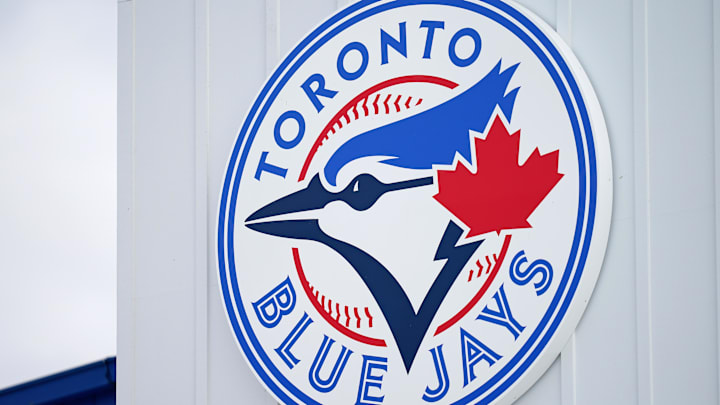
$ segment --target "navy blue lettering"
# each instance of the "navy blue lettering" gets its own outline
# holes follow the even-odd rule
[[[252,304],[260,322],[264,326],[268,328],[273,328],[278,325],[282,317],[291,313],[295,305],[295,291],[292,285],[289,277],[282,282],[259,300]]]
[[[427,32],[423,58],[427,59],[431,59],[432,42],[433,44],[434,34],[436,29],[444,29],[444,21],[422,20],[419,28],[427,28]]]
[[[508,300],[504,288],[502,284],[493,297],[497,306],[498,310],[491,309],[487,304],[476,319],[482,320],[502,326],[509,330],[516,340],[524,329],[514,317],[511,312]]]
[[[309,370],[309,382],[317,391],[325,393],[334,390],[350,356],[353,352],[344,346],[341,346],[341,350],[331,371],[327,378],[321,378],[320,372],[327,358],[328,353],[334,342],[334,340],[325,335],[322,343]]]
[[[449,389],[449,378],[442,349],[442,344],[430,350],[433,360],[438,381],[438,388],[432,389],[428,386],[421,398],[427,402],[436,402],[442,399],[447,393]]]
[[[301,86],[301,87],[319,113],[324,107],[318,97],[333,98],[337,93],[337,91],[330,90],[325,88],[325,78],[320,74],[317,73],[310,76]],[[318,85],[314,91],[312,87],[313,83]]]
[[[461,328],[461,344],[463,368],[464,386],[466,386],[476,378],[475,367],[479,362],[483,361],[487,362],[488,366],[491,366],[501,359],[501,356],[496,353],[473,336]]]
[[[305,312],[302,318],[285,339],[280,346],[275,349],[275,351],[279,356],[288,366],[291,369],[301,361],[296,358],[290,350],[309,325],[313,322]]]
[[[520,267],[524,264],[528,262],[524,250],[520,250],[514,257],[511,262],[510,269],[510,279],[517,284],[522,286],[536,280],[534,284],[537,296],[544,294],[547,291],[551,284],[553,276],[553,269],[550,263],[546,260],[540,259],[534,261],[524,270]]]
[[[304,136],[305,128],[305,121],[302,115],[297,111],[291,110],[283,113],[278,119],[275,124],[274,131],[275,142],[283,149],[290,149],[298,145]],[[292,119],[296,121],[298,126],[298,133],[289,141],[284,139],[281,133],[282,125],[287,119]]]
[[[471,28],[463,28],[456,33],[451,39],[449,46],[449,56],[454,65],[461,67],[466,67],[473,63],[479,56],[481,48],[481,39],[479,33],[475,30]],[[457,55],[456,50],[457,43],[463,36],[468,36],[473,40],[474,46],[472,54],[466,58],[461,58]]]
[[[268,172],[284,178],[287,173],[287,169],[271,164],[266,162],[269,152],[263,151],[260,158],[254,177],[256,180],[260,180],[261,174],[264,172]]]
[[[343,79],[350,81],[359,78],[366,70],[369,60],[369,54],[367,49],[361,42],[351,42],[342,49],[337,60],[337,68],[338,72]],[[347,71],[344,63],[346,55],[352,50],[359,51],[361,58],[361,65],[356,71],[352,72]]]
[[[375,405],[382,404],[385,395],[379,395],[382,387],[383,374],[379,373],[382,371],[387,372],[387,358],[374,356],[364,355],[360,381],[356,405]],[[374,370],[379,370],[375,374]]]
[[[396,39],[383,30],[381,28],[381,64],[388,64],[388,46],[392,47],[396,51],[406,58],[407,58],[407,47],[406,26],[406,22],[401,22],[399,25],[399,30],[400,40]]]

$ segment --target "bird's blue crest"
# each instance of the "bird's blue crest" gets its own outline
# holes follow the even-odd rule
[[[507,92],[508,85],[519,64],[515,64],[501,72],[501,60],[486,76],[461,94],[443,103],[421,113],[360,134],[351,139],[336,150],[327,163],[324,170],[325,178],[330,185],[336,185],[338,172],[347,164],[357,159],[371,156],[386,157],[381,163],[403,168],[418,169],[431,169],[433,165],[451,165],[457,152],[470,163],[471,146],[468,130],[480,132],[484,131],[496,106],[510,119],[519,87]]]

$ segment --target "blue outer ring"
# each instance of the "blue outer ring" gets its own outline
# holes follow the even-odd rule
[[[251,145],[259,126],[270,106],[282,87],[301,64],[323,44],[343,30],[359,21],[383,11],[411,5],[430,4],[453,6],[476,12],[494,20],[518,36],[535,54],[545,67],[555,83],[567,108],[575,137],[578,160],[579,186],[578,216],[571,252],[558,289],[546,313],[526,343],[502,369],[483,385],[456,402],[461,405],[475,400],[482,404],[487,404],[505,392],[533,363],[552,337],[567,311],[582,276],[593,232],[596,204],[597,172],[594,142],[588,113],[578,86],[567,64],[549,39],[529,19],[513,8],[499,0],[481,0],[478,4],[463,0],[397,0],[369,8],[380,0],[366,0],[357,3],[333,16],[308,35],[290,54],[273,73],[252,106],[235,143],[224,181],[220,203],[218,227],[218,254],[219,278],[228,316],[237,339],[248,360],[261,380],[285,403],[294,403],[298,400],[310,404],[319,404],[289,382],[269,359],[253,333],[242,305],[237,308],[243,327],[249,335],[245,337],[236,316],[232,299],[242,302],[237,282],[234,255],[234,219],[239,182]],[[480,2],[493,6],[515,19],[543,45],[560,69],[562,76],[555,69],[548,57],[531,37],[503,16],[484,6]],[[310,43],[343,18],[367,7],[367,9],[334,28],[306,50]],[[579,119],[585,132],[589,161],[586,169],[582,134]],[[229,290],[225,264],[227,254],[232,295]],[[578,105],[573,104],[570,95],[562,82],[563,77]],[[294,59],[303,51],[303,55],[280,77]],[[250,343],[258,353],[262,365],[251,351]],[[589,176],[589,190],[586,189],[586,179],[583,175]],[[587,229],[581,242],[583,224]],[[247,141],[241,153],[241,147],[247,135]],[[587,202],[587,223],[584,217]],[[577,266],[574,275],[573,268],[577,258]],[[579,112],[579,118],[575,114],[575,106]],[[277,81],[277,86],[268,94]],[[503,379],[500,385],[490,390]],[[253,128],[248,128],[254,120]],[[233,184],[233,174],[237,171]],[[225,219],[229,225],[225,229]],[[274,378],[282,387],[275,383]]]

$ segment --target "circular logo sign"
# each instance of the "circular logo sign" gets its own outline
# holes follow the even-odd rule
[[[274,72],[252,106],[230,155],[220,201],[217,238],[219,280],[228,316],[238,343],[259,380],[281,403],[382,404],[413,403],[509,403],[522,394],[550,365],[576,326],[599,274],[609,229],[612,184],[609,145],[602,115],[592,88],[576,59],[548,26],[528,12],[500,1],[427,0],[419,1],[363,1],[336,14],[303,39]]]

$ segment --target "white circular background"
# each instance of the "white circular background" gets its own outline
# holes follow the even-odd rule
[[[241,131],[237,146],[248,152],[245,168],[238,170],[236,157],[230,157],[228,179],[240,176],[234,221],[234,265],[241,298],[226,291],[223,296],[232,310],[228,317],[238,319],[244,311],[249,326],[235,326],[238,338],[247,342],[250,329],[257,338],[257,346],[239,343],[256,373],[265,375],[265,384],[280,401],[290,391],[258,364],[258,351],[262,349],[282,375],[301,391],[322,403],[345,403],[356,399],[363,355],[388,357],[388,368],[383,381],[384,404],[419,402],[426,387],[438,385],[430,349],[442,344],[450,378],[450,390],[440,403],[456,401],[477,389],[499,372],[530,339],[555,296],[564,300],[568,290],[557,291],[566,268],[571,279],[582,271],[574,296],[556,331],[547,339],[539,357],[523,367],[522,377],[502,389],[496,403],[510,402],[523,393],[548,367],[576,326],[593,288],[602,262],[609,228],[612,191],[609,146],[601,110],[586,75],[567,47],[545,23],[518,6],[513,5],[548,37],[572,72],[589,115],[596,157],[597,179],[595,226],[584,267],[568,262],[577,224],[580,176],[590,180],[588,169],[579,172],[576,140],[564,101],[546,68],[528,46],[504,26],[471,10],[444,5],[423,4],[393,8],[359,21],[338,33],[303,61],[281,88],[273,79],[265,86],[278,95],[269,105],[265,94],[258,99],[259,106],[268,108],[262,120],[255,113],[248,116],[246,124],[258,125],[251,146]],[[245,227],[245,217],[266,204],[306,186],[311,176],[321,171],[334,150],[357,134],[437,106],[478,82],[500,62],[503,70],[519,63],[507,91],[520,87],[510,121],[496,110],[511,133],[520,130],[519,164],[524,163],[536,147],[542,155],[559,149],[558,172],[564,176],[528,219],[533,228],[481,235],[485,241],[468,262],[435,316],[408,376],[381,311],[352,267],[334,251],[315,242],[287,239],[261,234]],[[357,212],[340,202],[329,204],[319,218],[322,231],[365,250],[391,270],[417,309],[443,262],[433,260],[442,233],[452,215],[432,197],[438,192],[435,185],[384,195],[370,210]],[[395,113],[354,120],[337,129],[318,150],[303,182],[297,182],[304,162],[321,131],[336,113],[358,94],[382,81],[406,75],[431,75],[457,82],[456,89],[425,83],[405,83],[382,90],[382,96],[389,94],[424,99],[422,104]],[[304,293],[296,275],[292,249],[298,247],[307,279],[321,294],[343,305],[367,307],[374,316],[374,327],[352,328],[361,333],[386,340],[388,347],[372,347],[350,339],[325,322]],[[325,334],[335,340],[327,365],[331,367],[342,344],[353,351],[335,390],[321,395],[308,383],[308,370]],[[295,309],[276,328],[266,328],[255,318],[252,304],[289,276],[294,285],[297,300]],[[467,282],[474,263],[499,254],[507,234],[512,236],[505,259],[486,294],[460,322],[435,337],[432,332],[467,303],[487,275]],[[378,158],[366,158],[350,163],[340,171],[336,188],[323,181],[327,189],[341,191],[358,173],[370,173],[385,183],[433,175],[434,170],[401,169],[380,163]],[[510,260],[522,249],[530,260],[545,259],[554,266],[554,278],[548,291],[539,297],[531,284],[520,286],[509,280]],[[474,368],[478,378],[463,388],[459,331],[460,326],[504,357],[491,367],[482,362]],[[474,319],[484,306],[494,307],[493,295],[502,284],[515,317],[526,328],[516,341],[504,327]],[[481,33],[482,47],[478,60],[466,67],[455,66],[448,57],[448,44],[455,31],[469,26]],[[337,56],[344,45],[357,40],[369,50],[368,70],[356,81],[344,81],[335,70]],[[276,119],[287,110],[298,110],[305,119],[305,134],[299,145],[287,151],[277,146],[273,134]],[[301,362],[290,371],[274,352],[304,313],[314,320],[291,350]],[[339,91],[334,98],[320,98],[325,107],[318,114],[300,86],[313,73],[320,73],[326,78],[326,87]],[[380,29],[397,37],[399,21],[407,24],[407,58],[389,49],[389,64],[380,64]],[[419,28],[422,20],[443,20],[445,29],[435,31],[432,59],[422,59],[427,31]],[[268,152],[268,161],[289,169],[285,178],[264,172],[260,182],[253,178],[261,153]],[[353,6],[324,29],[324,33],[367,10],[389,2],[378,2],[363,7]],[[229,257],[221,257],[220,279],[229,277]],[[503,10],[481,2],[474,2],[513,21],[514,17]],[[492,191],[469,190],[469,198],[492,198]],[[457,53],[467,56],[469,41],[460,41]],[[512,371],[474,400],[496,390]],[[484,140],[486,130],[467,134]],[[587,145],[581,144],[584,160],[590,159]],[[300,57],[293,51],[286,61],[295,63]],[[520,28],[538,42],[528,28],[518,24]],[[228,223],[221,209],[221,227]],[[316,38],[297,51],[311,48]],[[282,64],[278,71],[285,75],[288,66]],[[541,339],[535,339],[528,344],[536,348]],[[232,199],[225,189],[223,201]],[[352,58],[348,58],[348,68],[354,67]],[[291,138],[291,125],[285,129]]]

